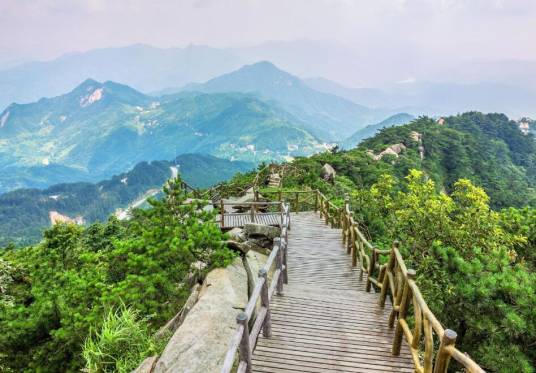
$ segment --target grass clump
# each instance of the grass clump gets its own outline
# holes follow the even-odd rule
[[[165,346],[166,338],[158,339],[151,335],[147,320],[139,317],[139,313],[131,308],[124,306],[110,310],[105,317],[100,329],[92,330],[84,344],[82,354],[86,364],[85,371],[90,373],[123,372],[131,372],[147,357],[159,354]]]

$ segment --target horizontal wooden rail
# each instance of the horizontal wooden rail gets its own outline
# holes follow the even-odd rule
[[[368,241],[360,230],[358,225],[354,220],[346,197],[344,207],[338,207],[334,204],[319,190],[312,191],[287,191],[281,192],[291,195],[310,194],[314,196],[314,210],[319,212],[325,223],[335,228],[341,228],[344,242],[351,257],[352,266],[360,268],[359,276],[362,281],[366,272],[366,290],[371,291],[373,287],[379,291],[379,305],[384,307],[388,295],[392,304],[392,309],[388,323],[389,327],[395,328],[395,333],[392,350],[393,355],[399,355],[403,338],[410,349],[416,372],[423,373],[447,373],[450,359],[454,359],[470,373],[481,373],[485,371],[466,354],[456,349],[455,344],[457,334],[452,330],[443,328],[440,322],[428,307],[415,281],[416,274],[413,269],[408,269],[399,250],[399,243],[395,241],[390,249],[382,250],[375,247]],[[387,264],[381,264],[380,256],[388,256]],[[300,206],[296,206],[296,211],[300,211]],[[434,344],[434,336],[438,342]]]
[[[274,239],[274,245],[265,265],[259,270],[257,283],[250,296],[244,311],[237,315],[237,329],[230,343],[221,372],[228,373],[232,371],[234,365],[237,349],[239,352],[239,356],[237,372],[244,373],[250,373],[252,368],[251,359],[252,353],[261,330],[266,338],[271,336],[271,322],[270,301],[274,293],[281,294],[283,290],[283,285],[288,282],[287,267],[287,249],[288,231],[290,223],[290,208],[288,204],[282,202],[281,207],[281,232],[280,237]],[[253,314],[258,304],[260,300],[260,307],[250,329]],[[270,284],[268,284],[268,274],[275,263],[275,267]]]
[[[277,205],[281,205],[281,202],[277,201],[264,201],[266,202],[260,201],[239,202],[226,201],[219,203],[225,206],[227,206],[231,205],[232,206],[254,206],[271,205],[269,206]]]

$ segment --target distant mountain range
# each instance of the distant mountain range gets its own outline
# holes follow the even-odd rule
[[[503,112],[515,117],[519,117],[527,115],[532,116],[536,114],[536,90],[500,82],[467,82],[463,83],[441,82],[421,82],[413,81],[403,82],[379,89],[367,88],[352,88],[321,78],[306,79],[305,83],[316,90],[335,95],[372,108],[389,108],[395,112],[408,112],[415,116],[424,115],[448,115],[468,111],[476,110],[484,112]]]
[[[80,53],[70,53],[50,61],[22,63],[16,67],[9,55],[0,56],[0,90],[0,111],[12,102],[25,103],[62,94],[89,77],[99,81],[113,81],[128,85],[141,92],[148,93],[186,85],[195,82],[200,83],[261,60],[268,60],[299,77],[323,77],[333,80],[313,79],[306,81],[314,89],[339,96],[358,104],[373,108],[387,108],[394,113],[403,111],[415,115],[441,115],[466,110],[497,111],[504,112],[513,117],[536,116],[536,62],[519,60],[489,61],[472,59],[465,62],[447,55],[439,63],[426,63],[426,56],[415,57],[408,45],[394,44],[390,50],[399,58],[393,59],[381,54],[374,45],[350,47],[327,41],[297,40],[286,42],[270,42],[245,48],[215,48],[203,46],[190,46],[183,48],[157,48],[140,44],[123,47],[98,49]],[[345,82],[346,88],[335,82]]]
[[[238,172],[248,171],[255,167],[251,163],[226,160],[199,154],[184,154],[171,161],[140,162],[131,170],[97,183],[82,182],[57,184],[43,190],[35,189],[19,189],[0,195],[0,247],[12,242],[22,245],[39,242],[43,230],[51,225],[51,219],[68,220],[76,220],[80,223],[91,223],[97,220],[104,221],[118,208],[124,208],[140,197],[155,194],[177,170],[182,179],[195,187],[207,187],[230,178]]]
[[[257,162],[313,153],[326,149],[322,140],[312,134],[307,124],[275,103],[265,101],[252,94],[187,92],[159,97],[147,96],[127,86],[111,82],[100,83],[93,80],[87,80],[67,94],[25,105],[11,104],[0,116],[0,192],[22,187],[45,187],[56,183],[75,181],[97,181],[131,168],[138,162],[173,158],[180,154],[192,152],[205,153],[232,160]]]

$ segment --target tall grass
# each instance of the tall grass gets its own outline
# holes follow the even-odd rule
[[[140,318],[138,312],[128,307],[122,306],[107,313],[99,330],[92,330],[84,344],[82,353],[86,364],[86,371],[91,373],[130,372],[138,366],[144,358],[161,353],[165,343],[165,338],[157,340],[152,336],[146,319]]]

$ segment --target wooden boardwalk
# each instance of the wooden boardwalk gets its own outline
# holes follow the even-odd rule
[[[226,213],[224,216],[224,223],[222,227],[221,222],[221,215],[217,214],[216,219],[217,223],[224,229],[229,229],[239,227],[243,227],[244,224],[252,222],[251,215],[248,211],[248,213]],[[281,221],[281,215],[278,211],[274,213],[255,213],[253,220],[253,222],[262,224],[267,225],[275,226],[279,226]]]
[[[388,318],[391,307],[379,308],[377,295],[365,292],[365,279],[360,282],[358,269],[351,267],[351,262],[342,241],[341,230],[327,227],[316,212],[292,213],[288,244],[288,284],[284,288],[283,295],[273,297],[270,303],[272,336],[268,339],[260,335],[253,353],[252,372],[315,372],[414,372],[414,366],[407,346],[403,346],[400,356],[393,356],[391,352],[394,330],[388,327]]]

